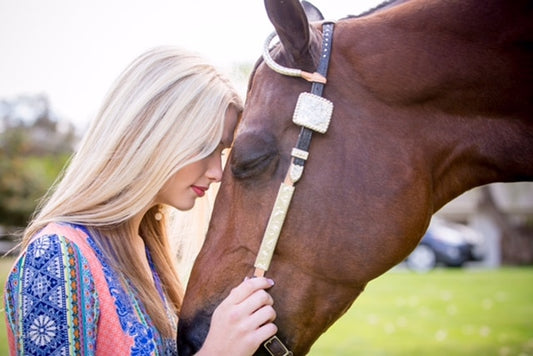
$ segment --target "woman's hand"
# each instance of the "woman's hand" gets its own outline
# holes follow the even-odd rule
[[[233,289],[215,310],[213,314],[209,331],[204,344],[196,355],[240,355],[247,356],[252,355],[265,340],[277,333],[277,327],[273,324],[276,314],[273,308],[273,298],[264,290],[273,286],[273,281],[265,278],[253,278],[244,280],[240,285]]]

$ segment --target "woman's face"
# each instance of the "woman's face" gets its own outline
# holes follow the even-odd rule
[[[237,110],[234,106],[230,106],[226,112],[223,135],[222,140],[215,150],[208,157],[185,166],[174,174],[164,185],[157,195],[155,203],[169,205],[179,210],[185,211],[190,209],[194,206],[196,198],[204,196],[211,183],[220,182],[223,171],[221,158],[223,151],[231,146],[235,129],[238,121],[239,114]]]

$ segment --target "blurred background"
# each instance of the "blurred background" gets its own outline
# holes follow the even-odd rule
[[[255,61],[260,55],[263,42],[272,29],[260,0],[247,0],[186,2],[165,0],[144,1],[126,0],[80,2],[63,0],[0,0],[0,252],[5,256],[0,265],[1,285],[13,260],[17,232],[24,228],[38,201],[50,186],[74,150],[89,121],[96,111],[109,86],[124,67],[134,58],[147,49],[159,45],[177,45],[199,52],[228,74],[244,96],[248,77]],[[533,183],[493,184],[474,189],[453,200],[437,213],[419,246],[402,264],[371,284],[352,309],[312,351],[313,355],[330,354],[398,355],[427,352],[413,347],[428,341],[433,354],[447,354],[533,355],[533,308],[530,302],[533,288]],[[369,9],[382,1],[312,0],[328,19],[337,19]],[[454,325],[451,317],[493,316],[478,326],[473,322]],[[474,340],[472,334],[495,342],[476,347],[465,347]],[[407,309],[426,310],[417,321],[411,321],[415,313],[398,315],[398,311]],[[3,323],[0,328],[0,354],[6,354],[4,328]],[[398,297],[394,300],[383,300],[380,305],[372,304],[392,293]],[[398,336],[397,347],[386,346],[393,335]],[[476,313],[463,306],[465,302],[480,307]],[[423,300],[445,303],[437,306],[422,305]],[[508,320],[497,333],[495,324],[502,320]],[[423,330],[431,334],[413,336],[414,330]],[[381,315],[385,303],[391,310]],[[412,342],[407,344],[399,341],[410,337]],[[442,311],[441,319],[437,319],[436,311]],[[411,294],[414,288],[421,294]]]

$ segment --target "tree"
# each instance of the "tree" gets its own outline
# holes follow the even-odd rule
[[[64,124],[51,113],[48,100],[45,96],[19,97],[12,101],[0,101],[0,225],[19,228],[25,226],[41,198],[54,181],[72,152],[76,140],[75,127],[71,124]]]

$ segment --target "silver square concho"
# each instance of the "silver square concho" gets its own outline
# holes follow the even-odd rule
[[[293,116],[293,121],[294,123],[305,127],[317,132],[324,134],[327,130],[331,119],[333,108],[333,103],[330,101],[324,98],[311,93],[304,92],[300,94],[297,102]]]

